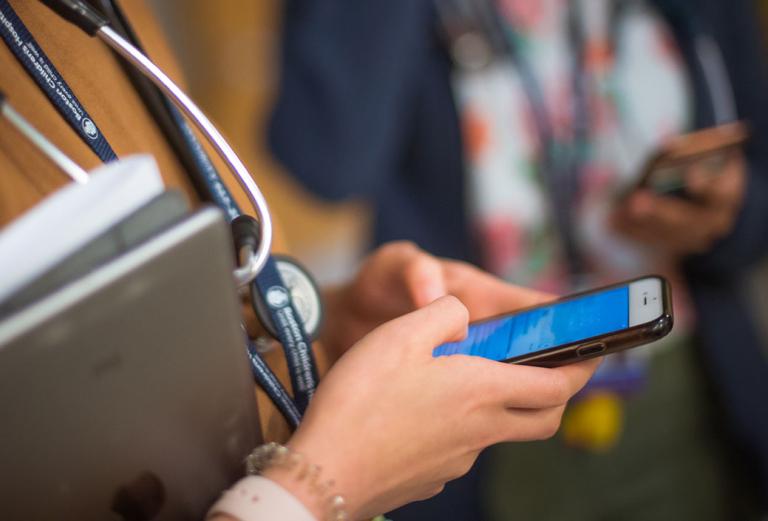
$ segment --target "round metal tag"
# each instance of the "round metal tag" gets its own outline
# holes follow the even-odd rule
[[[286,256],[276,255],[273,256],[278,271],[283,280],[305,329],[307,334],[312,341],[316,340],[321,328],[323,317],[322,301],[319,290],[314,280],[304,268],[294,260]],[[274,287],[267,291],[265,303],[256,293],[252,296],[259,319],[262,324],[270,335],[277,338],[277,333],[266,306],[275,307],[283,307],[287,298],[282,288]]]

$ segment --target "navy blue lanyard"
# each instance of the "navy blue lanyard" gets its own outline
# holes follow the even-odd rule
[[[574,229],[574,197],[578,192],[585,159],[584,155],[588,141],[590,122],[587,97],[587,80],[583,65],[584,44],[582,30],[573,7],[569,8],[569,34],[573,55],[572,71],[573,81],[572,112],[572,141],[569,146],[564,147],[558,144],[542,87],[532,66],[523,53],[516,34],[508,35],[508,52],[514,62],[520,76],[522,86],[531,109],[542,149],[540,161],[540,169],[552,201],[552,214],[560,234],[566,262],[574,284],[578,286],[578,278],[585,274],[586,268]]]
[[[67,83],[29,32],[7,0],[0,0],[0,34],[8,47],[66,121],[103,162],[109,162],[118,158],[92,118],[74,95]]]
[[[291,427],[295,429],[301,421],[302,415],[281,383],[260,355],[255,345],[250,339],[246,337],[246,343],[248,356],[251,363],[251,367],[252,373],[255,379],[284,417]]]
[[[317,385],[319,379],[309,337],[273,258],[270,257],[258,277],[254,281],[251,289],[265,303],[267,291],[276,287],[288,297],[286,304],[280,307],[267,307],[278,337],[285,353],[291,380],[295,403],[301,413],[305,411]],[[193,160],[196,168],[189,172],[195,176],[207,198],[212,201],[232,220],[243,214],[189,125],[180,112],[166,96],[160,94],[165,109],[180,132],[180,136]],[[141,50],[141,45],[118,5],[110,0],[103,1],[105,10],[114,19],[115,26],[120,26],[130,40]],[[285,402],[285,397],[269,392],[276,387],[269,381],[258,376],[257,380],[275,403]],[[257,373],[265,374],[266,363]],[[290,416],[285,417],[291,422]]]
[[[317,386],[319,380],[310,340],[288,290],[277,268],[274,258],[270,256],[262,270],[252,284],[251,291],[256,292],[263,302],[267,302],[267,308],[286,357],[296,406],[303,415]],[[189,127],[186,125],[181,128],[183,138],[188,141],[190,150],[198,162],[206,165],[200,180],[205,187],[209,198],[230,218],[240,216],[242,212]],[[285,301],[279,305],[270,305],[266,295],[275,290],[285,296]],[[258,382],[267,390],[269,384]],[[177,117],[182,118],[176,110]]]
[[[247,346],[254,376],[259,384],[264,389],[292,426],[297,425],[299,417],[305,411],[317,385],[318,377],[311,342],[273,258],[270,257],[262,271],[252,284],[252,289],[264,300],[268,291],[276,288],[288,298],[284,305],[267,307],[285,353],[290,374],[294,397],[293,401],[251,343]],[[4,39],[24,67],[59,110],[63,110],[59,104],[65,99],[64,109],[69,110],[69,105],[81,107],[80,103],[44,55],[40,47],[6,0],[0,0],[0,25]],[[199,181],[204,185],[211,200],[231,219],[243,214],[191,129],[178,110],[166,99],[167,107],[201,173]],[[111,156],[98,156],[105,162],[116,158],[111,148],[91,118],[87,118],[89,133],[95,133],[102,144],[101,150],[108,150]],[[41,57],[44,61],[24,59],[30,52]],[[54,74],[58,81],[52,87],[46,75]],[[88,145],[95,140],[86,135]],[[41,73],[40,62],[45,64]],[[63,114],[68,122],[67,114]]]
[[[514,62],[520,75],[522,86],[532,111],[542,147],[541,169],[551,193],[554,217],[560,233],[566,258],[574,286],[579,286],[587,268],[574,228],[574,195],[578,193],[585,163],[592,123],[589,110],[588,77],[585,67],[586,46],[583,21],[579,9],[568,2],[567,30],[572,56],[572,143],[564,151],[558,146],[551,118],[543,95],[544,91],[530,63],[526,58],[519,43],[519,36],[514,33],[506,35],[507,45],[506,50]],[[625,0],[617,0],[611,7],[609,26],[609,40],[613,48],[617,46],[619,21],[628,5]]]
[[[575,12],[569,3],[569,34],[574,52],[573,68],[574,88],[573,105],[573,141],[570,146],[563,146],[557,142],[553,124],[541,86],[533,68],[524,55],[518,36],[501,21],[503,16],[492,0],[435,0],[436,9],[445,34],[453,45],[458,36],[467,32],[479,34],[484,38],[492,56],[507,56],[512,60],[520,76],[521,84],[531,112],[541,148],[538,160],[539,169],[551,202],[552,217],[560,235],[564,256],[574,283],[578,286],[578,278],[585,273],[585,265],[574,230],[574,195],[578,193],[580,179],[584,163],[584,152],[590,125],[583,60],[584,48],[580,25]]]

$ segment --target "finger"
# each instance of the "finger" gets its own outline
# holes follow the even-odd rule
[[[502,438],[495,441],[518,441],[547,439],[555,435],[559,429],[567,401],[574,395],[583,388],[601,362],[600,358],[563,367],[553,370],[560,372],[567,382],[564,395],[558,398],[565,399],[562,404],[547,408],[536,409],[526,408],[505,408],[497,424],[502,427],[501,433]]]
[[[467,452],[457,457],[455,457],[441,469],[441,475],[439,481],[451,481],[460,478],[469,472],[472,468],[479,454],[481,449],[486,447],[478,447],[478,449]]]
[[[438,259],[424,252],[420,251],[407,260],[403,272],[404,283],[416,308],[421,308],[447,294],[442,264]]]
[[[423,347],[423,351],[431,356],[434,347],[449,342],[460,340],[466,336],[469,318],[467,309],[455,296],[445,296],[422,308],[387,323],[375,330],[373,334],[382,337],[386,342]]]
[[[692,167],[686,175],[686,179],[688,190],[698,201],[713,207],[724,208],[738,208],[743,198],[745,179],[745,168],[742,154],[732,154],[730,157],[718,171],[714,172],[703,165]]]
[[[422,487],[414,491],[407,499],[407,503],[422,501],[427,500],[443,492],[445,485],[448,480],[432,483],[424,484]]]
[[[684,252],[709,246],[722,231],[724,224],[721,210],[705,206],[680,199],[643,192],[634,195],[629,202],[629,209],[624,215],[623,230],[630,236],[643,239],[646,243],[664,245],[667,249]]]
[[[428,303],[446,294],[442,273],[435,266],[439,267],[439,261],[421,250],[411,242],[392,242],[378,249],[373,255],[361,275],[361,285],[366,287],[366,292],[375,305],[376,314],[384,319],[402,315]]]
[[[711,168],[701,164],[694,164],[687,168],[684,174],[685,184],[686,191],[697,199],[702,200],[709,199],[717,178],[720,177],[724,169],[716,171],[711,170]]]
[[[729,232],[732,227],[735,216],[731,211],[723,208],[717,209],[712,208],[697,213],[697,218],[693,219],[686,225],[679,223],[672,224],[665,220],[668,216],[662,215],[650,217],[643,222],[629,226],[627,230],[629,236],[637,238],[650,245],[660,245],[669,251],[681,253],[702,253],[711,249],[715,241],[721,238]],[[678,203],[676,200],[669,203]]]
[[[655,224],[668,230],[686,230],[707,214],[706,210],[699,205],[674,197],[656,195],[646,191],[634,195],[630,201],[630,216],[641,223]]]
[[[626,237],[636,242],[668,254],[679,255],[707,251],[711,246],[712,242],[708,236],[694,231],[683,235],[664,229],[660,230],[657,226],[645,223],[617,221],[616,229]]]
[[[453,261],[443,261],[443,272],[448,293],[456,296],[463,302],[470,312],[470,320],[475,321],[553,300],[554,296],[544,293],[512,285],[490,274],[463,262]]]
[[[670,253],[675,253],[686,248],[678,241],[676,230],[671,230],[666,226],[660,228],[658,223],[654,220],[653,213],[657,204],[658,196],[648,190],[638,190],[626,199],[625,204],[617,208],[613,215],[611,224],[613,228],[626,237],[644,245],[658,248]],[[692,238],[692,235],[687,235],[683,240]]]
[[[477,387],[474,391],[485,400],[486,405],[499,409],[546,409],[563,405],[586,384],[600,363],[599,359],[591,360],[553,369],[496,362],[478,357],[456,355],[437,359],[449,363],[463,366],[464,378],[469,381],[468,385]],[[462,369],[456,369],[456,374],[462,374]]]
[[[645,189],[638,189],[624,200],[622,205],[618,209],[618,214],[628,219],[635,220],[639,220],[644,219],[651,215],[653,210],[653,206],[655,202],[655,195],[652,191]]]
[[[560,426],[565,406],[557,406],[552,408],[542,409],[501,409],[490,411],[483,418],[477,419],[475,424],[479,431],[475,434],[476,448],[482,450],[488,446],[503,442],[513,442],[543,440],[551,437],[556,433]]]
[[[560,372],[568,381],[570,386],[569,390],[572,396],[581,391],[602,363],[604,359],[603,356],[551,369]]]

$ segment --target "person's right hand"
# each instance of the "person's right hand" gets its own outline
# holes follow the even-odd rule
[[[382,325],[357,343],[333,368],[321,383],[300,427],[288,444],[292,449],[323,468],[323,477],[336,480],[336,490],[347,498],[352,520],[374,515],[438,493],[446,482],[467,473],[482,449],[499,442],[543,439],[552,436],[558,428],[565,403],[587,382],[599,363],[595,360],[555,369],[510,365],[481,358],[460,355],[432,358],[433,348],[443,343],[461,339],[466,333],[469,312],[455,297],[444,297],[421,309]],[[277,470],[264,474],[292,491],[297,491],[285,474]],[[302,498],[312,509],[311,500]]]
[[[684,199],[657,194],[649,189],[638,189],[625,200],[612,216],[612,224],[617,231],[635,241],[650,247],[675,259],[692,254],[703,254],[711,250],[716,243],[732,231],[743,203],[747,181],[746,159],[742,153],[733,152],[728,160],[717,170],[713,170],[704,163],[696,163],[688,167],[685,175],[687,191],[691,199]]]

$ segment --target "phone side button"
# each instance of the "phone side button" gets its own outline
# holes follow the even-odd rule
[[[601,342],[584,345],[576,350],[576,352],[579,357],[583,357],[598,354],[604,352],[606,349],[606,345]]]

